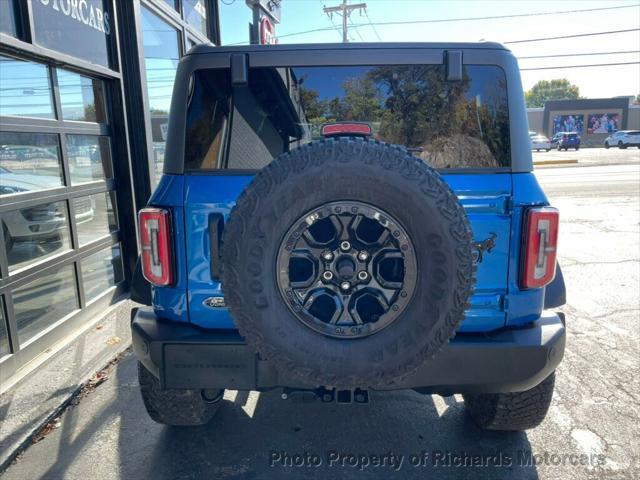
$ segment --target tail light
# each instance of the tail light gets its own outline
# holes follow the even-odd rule
[[[559,213],[557,209],[550,207],[530,208],[526,214],[523,251],[523,259],[521,275],[521,288],[526,289],[542,287],[552,281],[555,276],[559,220]]]
[[[155,208],[144,208],[139,213],[140,245],[142,264],[142,269],[144,277],[152,284],[158,286],[165,286],[173,283],[172,262],[172,255],[170,237],[170,214],[168,210]]]

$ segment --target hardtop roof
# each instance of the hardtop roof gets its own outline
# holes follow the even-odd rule
[[[510,50],[500,43],[493,42],[376,42],[356,42],[352,43],[320,43],[298,44],[258,45],[238,45],[220,46],[201,44],[192,47],[186,54],[191,55],[233,53],[275,51],[290,51],[323,50],[329,49],[334,50],[347,50],[396,49],[465,49],[488,50],[499,50],[510,52]]]

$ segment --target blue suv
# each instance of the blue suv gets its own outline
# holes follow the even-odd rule
[[[195,46],[179,63],[171,107],[164,173],[148,204],[139,214],[140,260],[132,287],[133,298],[149,305],[132,311],[133,349],[138,359],[141,394],[150,417],[160,423],[174,425],[206,424],[218,410],[225,389],[265,391],[279,387],[283,398],[300,396],[326,402],[367,403],[370,391],[412,389],[424,394],[463,395],[469,413],[481,428],[508,430],[533,428],[543,420],[552,398],[555,371],[565,351],[564,316],[552,310],[564,303],[565,287],[556,262],[559,217],[533,175],[526,113],[517,61],[501,44],[417,44],[297,45],[234,47]]]
[[[551,142],[551,148],[555,148],[559,151],[563,150],[567,151],[570,147],[576,150],[579,150],[581,141],[579,135],[575,132],[558,132],[552,137]]]

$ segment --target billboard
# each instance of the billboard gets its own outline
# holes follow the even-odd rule
[[[572,114],[570,115],[555,115],[553,118],[553,134],[560,132],[576,132],[581,135],[583,131],[584,117],[582,114]]]
[[[597,114],[588,114],[588,125],[587,130],[588,134],[593,134],[604,133],[609,134],[618,130],[621,124],[621,115],[617,113],[597,113]]]

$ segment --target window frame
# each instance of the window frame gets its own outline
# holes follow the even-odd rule
[[[233,62],[246,62],[252,67],[283,67],[396,65],[415,64],[433,65],[446,63],[447,51],[458,51],[462,53],[463,65],[492,65],[504,70],[507,83],[507,98],[510,123],[511,166],[494,168],[457,168],[442,170],[443,174],[460,174],[527,173],[533,170],[524,97],[517,61],[510,51],[498,44],[430,43],[379,44],[342,45],[307,44],[303,45],[277,45],[266,48],[251,46],[239,52],[237,48],[216,47],[209,50],[201,49],[197,55],[188,55],[180,62],[176,78],[178,93],[171,116],[171,124],[168,133],[164,173],[177,175],[186,173],[184,162],[185,140],[189,82],[196,71],[206,69],[229,69]],[[237,175],[252,175],[253,171],[222,171],[188,172],[192,174]]]
[[[23,51],[18,53],[3,46],[0,50],[0,54],[22,60],[44,64],[47,68],[48,79],[51,84],[54,119],[32,117],[0,116],[0,132],[55,134],[59,145],[62,185],[49,189],[5,195],[0,198],[0,213],[56,202],[64,202],[69,231],[70,248],[42,259],[35,258],[29,263],[10,272],[4,236],[0,234],[0,297],[7,328],[9,352],[0,357],[0,383],[54,341],[78,326],[71,319],[86,311],[89,304],[84,293],[84,283],[81,270],[81,260],[96,252],[120,244],[120,259],[125,279],[89,303],[99,304],[102,309],[120,296],[126,287],[127,272],[121,232],[124,224],[119,205],[129,194],[116,189],[116,173],[115,156],[122,151],[122,139],[115,138],[120,116],[116,107],[121,86],[119,74],[106,77],[94,71],[88,71],[75,65],[61,64],[50,59],[46,60]],[[68,314],[49,325],[23,343],[19,341],[13,298],[14,290],[44,276],[65,268],[72,267],[77,308]],[[100,81],[103,90],[107,123],[63,120],[57,72],[60,68]],[[78,135],[107,136],[110,142],[112,177],[76,185],[71,183],[67,145],[67,135]],[[112,195],[117,200],[111,203],[119,228],[81,246],[79,241],[75,215],[74,199],[97,194]],[[126,154],[123,162],[129,162]]]
[[[156,173],[156,165],[154,161],[154,150],[152,136],[152,123],[144,56],[144,42],[142,24],[142,9],[145,8],[169,26],[177,31],[179,58],[183,58],[188,50],[189,40],[202,44],[219,45],[220,29],[218,24],[212,25],[212,19],[217,19],[217,3],[213,0],[204,0],[207,11],[207,32],[206,36],[186,22],[183,18],[183,5],[181,0],[178,1],[178,9],[173,9],[163,1],[157,3],[150,0],[136,0],[134,7],[134,19],[138,40],[140,84],[142,93],[142,102],[144,106],[142,113],[144,119],[146,142],[148,179],[150,191],[142,193],[148,198],[159,181],[159,177]],[[166,141],[165,143],[165,159],[166,157]]]

